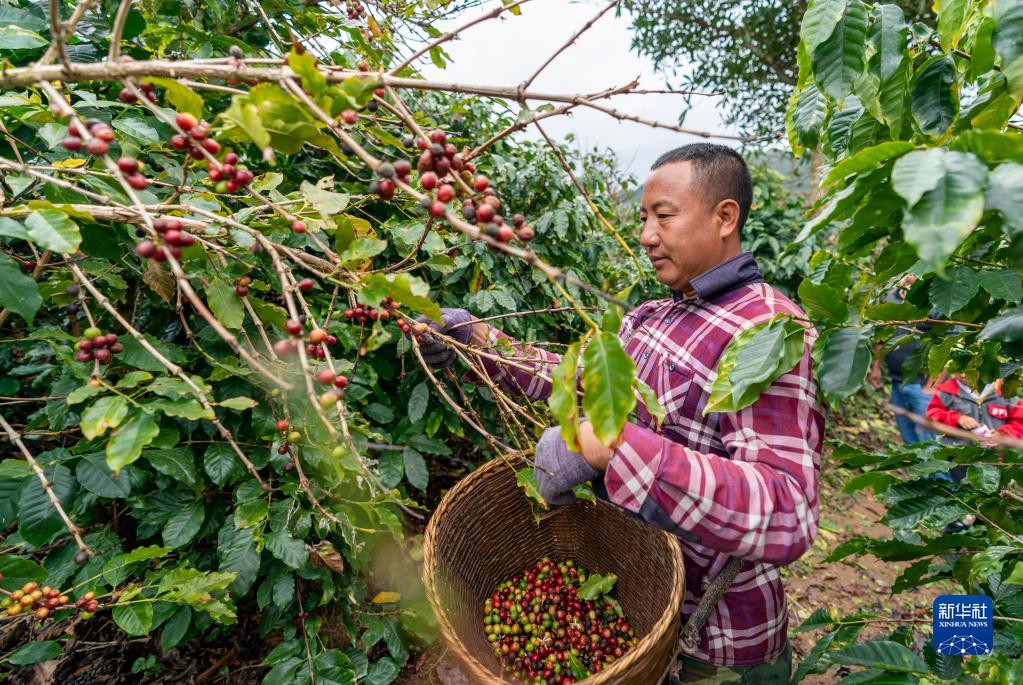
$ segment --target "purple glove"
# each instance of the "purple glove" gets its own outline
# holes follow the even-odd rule
[[[540,492],[544,499],[550,504],[555,505],[569,504],[576,500],[571,490],[576,486],[599,477],[601,473],[590,466],[580,454],[569,449],[560,435],[560,426],[554,426],[545,431],[536,445],[535,456],[535,472]]]
[[[424,315],[417,317],[417,321],[424,323],[440,333],[453,338],[463,344],[468,344],[472,335],[472,325],[468,324],[473,320],[472,315],[464,309],[452,308],[441,309],[443,326],[434,320]],[[454,351],[444,343],[435,339],[427,333],[422,335],[420,341],[420,349],[425,361],[436,369],[445,369],[452,365],[456,356]],[[466,324],[454,329],[450,329],[457,324]]]

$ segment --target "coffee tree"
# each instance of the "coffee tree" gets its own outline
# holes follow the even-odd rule
[[[788,132],[793,151],[821,150],[826,160],[817,211],[796,242],[806,240],[828,226],[837,227],[833,246],[812,256],[812,274],[799,285],[798,296],[821,335],[815,346],[821,394],[833,407],[862,387],[873,355],[913,340],[922,342],[907,361],[906,375],[958,373],[975,389],[1002,378],[1006,396],[1018,393],[1023,318],[1020,255],[1023,220],[1023,127],[1015,122],[1023,94],[1023,3],[1011,0],[935,2],[936,25],[910,24],[898,4],[839,0],[813,0],[803,16],[798,53],[799,81],[788,102]],[[919,650],[909,622],[867,609],[844,617],[819,608],[798,630],[826,629],[820,641],[799,666],[794,681],[837,667],[850,683],[984,682],[1013,684],[1023,678],[1023,519],[1019,443],[997,439],[993,445],[948,446],[934,443],[898,448],[880,456],[839,444],[834,453],[842,467],[861,470],[846,486],[847,493],[870,488],[886,503],[891,539],[857,538],[838,546],[829,559],[868,553],[887,561],[912,562],[894,585],[893,593],[942,582],[947,591],[989,595],[995,603],[995,652],[977,659],[938,655],[929,645]],[[716,381],[726,407],[744,404],[775,372],[754,374],[738,362],[763,349],[785,349],[786,329],[776,326],[751,331],[724,356],[737,361]],[[901,303],[886,301],[887,292],[910,272],[918,277]],[[874,624],[895,628],[885,638],[859,640],[864,627]],[[929,330],[894,339],[895,330],[927,323]],[[963,466],[966,478],[958,482],[935,477]]]

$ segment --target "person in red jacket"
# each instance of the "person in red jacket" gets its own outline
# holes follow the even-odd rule
[[[1017,439],[1023,438],[1023,400],[1006,398],[1001,394],[1002,380],[991,383],[979,393],[970,388],[961,376],[953,376],[937,387],[926,411],[927,418],[940,423],[984,435],[998,434]],[[964,444],[968,442],[946,436],[945,441]]]

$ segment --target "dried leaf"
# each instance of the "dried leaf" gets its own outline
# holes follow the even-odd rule
[[[168,267],[150,260],[147,260],[142,276],[144,282],[165,302],[170,302],[175,294],[176,288],[175,278]]]
[[[319,567],[324,566],[339,574],[343,574],[345,569],[344,561],[341,555],[333,546],[329,541],[323,540],[318,543],[314,546],[309,559],[310,563],[315,567]]]

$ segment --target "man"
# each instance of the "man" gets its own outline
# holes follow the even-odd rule
[[[919,345],[919,339],[911,342],[897,346],[884,356],[884,362],[888,369],[892,385],[891,400],[892,405],[922,416],[926,413],[933,391],[934,384],[926,379],[921,373],[907,381],[903,376],[903,367],[907,359]],[[902,415],[895,415],[897,427],[904,444],[909,445],[934,439],[936,433]],[[918,278],[911,274],[904,278],[900,284],[887,295],[886,302],[899,304],[904,302],[907,291]],[[869,381],[874,388],[879,390],[883,388],[881,368],[881,360],[877,359],[872,364]],[[892,340],[911,334],[924,333],[931,329],[929,325],[924,324],[914,327],[899,327],[893,335]]]
[[[682,656],[669,682],[787,684],[792,665],[787,636],[787,607],[778,567],[798,559],[814,540],[818,521],[818,481],[823,425],[812,374],[811,329],[799,364],[776,380],[753,405],[735,413],[703,413],[721,354],[737,334],[780,313],[805,317],[797,306],[763,282],[753,257],[740,249],[740,232],[751,206],[752,186],[744,159],[729,147],[695,143],[668,152],[655,162],[642,196],[642,241],[660,282],[672,289],[671,298],[646,302],[625,316],[620,334],[641,378],[656,392],[668,416],[660,429],[642,406],[636,410],[637,422],[627,424],[612,448],[600,444],[587,420],[579,423],[580,453],[573,452],[560,438],[558,426],[545,431],[536,449],[538,483],[545,500],[555,504],[571,501],[571,487],[592,480],[601,497],[679,536],[687,563],[684,617],[692,612],[708,584],[733,555],[744,560],[738,574],[701,631],[698,649]],[[492,344],[504,334],[474,319],[464,310],[444,310],[445,325],[434,327],[472,345]],[[540,399],[549,395],[551,384],[538,376],[486,360],[487,373],[503,386]],[[437,341],[427,340],[422,349],[428,362],[442,366],[453,362],[453,352]],[[558,356],[513,343],[516,357],[529,356],[548,374]]]

